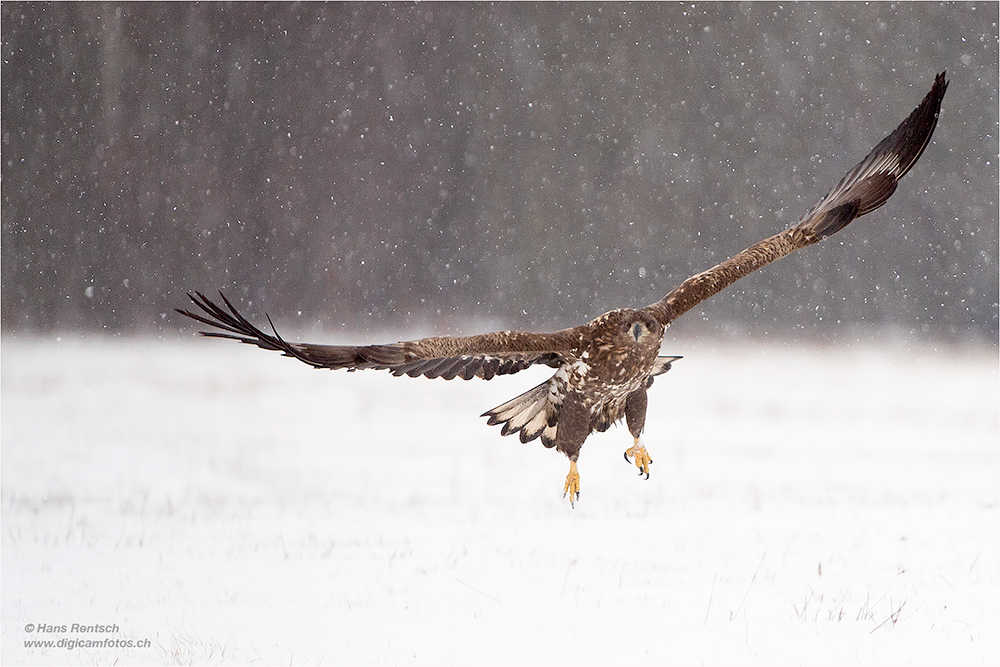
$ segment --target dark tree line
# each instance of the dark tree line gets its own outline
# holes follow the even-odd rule
[[[563,327],[620,305],[646,305],[688,276],[789,225],[919,102],[936,72],[948,68],[952,81],[934,143],[885,209],[855,223],[848,233],[759,272],[695,311],[718,327],[757,334],[825,335],[850,327],[886,327],[939,338],[997,337],[997,5],[549,4],[33,4],[2,4],[2,322],[4,331],[66,330],[175,331],[183,326],[169,314],[189,289],[225,289],[254,313],[266,309],[297,329],[447,331],[490,325],[526,328]]]

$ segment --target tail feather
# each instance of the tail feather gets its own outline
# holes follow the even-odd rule
[[[552,401],[553,395],[550,390],[552,378],[507,402],[487,411],[481,416],[489,417],[488,424],[493,425],[503,424],[501,435],[508,435],[519,432],[519,438],[523,444],[540,437],[547,448],[555,446],[559,405]]]
[[[670,370],[673,362],[683,358],[682,356],[658,356],[654,361],[652,369],[650,373],[650,377],[660,375]]]

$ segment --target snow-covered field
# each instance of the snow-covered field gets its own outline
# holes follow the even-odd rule
[[[386,373],[321,373],[274,354],[220,341],[24,340],[7,337],[2,346],[2,654],[4,664],[893,664],[998,664],[1000,660],[1000,406],[996,350],[936,350],[928,348],[672,345],[664,351],[686,356],[652,388],[645,441],[655,461],[647,482],[621,456],[631,439],[623,426],[589,438],[581,455],[582,498],[573,511],[560,496],[568,462],[552,450],[504,437],[477,415],[541,381],[547,369],[481,382],[393,378]],[[133,640],[133,648],[29,648],[26,641]],[[112,624],[110,631],[80,632],[74,625]]]

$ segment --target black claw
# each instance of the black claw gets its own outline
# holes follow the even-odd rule
[[[650,475],[648,471],[647,471],[645,476],[645,480],[648,480]]]
[[[625,461],[631,464],[631,461],[628,456],[627,451],[623,454]]]

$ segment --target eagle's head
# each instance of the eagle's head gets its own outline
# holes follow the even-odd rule
[[[646,310],[637,310],[625,308],[608,311],[594,320],[589,324],[602,345],[611,345],[624,348],[645,347],[658,348],[663,336],[664,326]]]
[[[635,345],[646,346],[652,345],[659,348],[664,332],[664,326],[646,311],[632,311],[629,317],[625,319],[624,326]]]
[[[588,357],[595,362],[602,358],[606,364],[616,367],[616,371],[622,368],[631,368],[640,373],[649,369],[659,350],[664,332],[664,326],[646,310],[618,309],[604,314],[594,320],[590,324],[593,335],[588,346]]]

